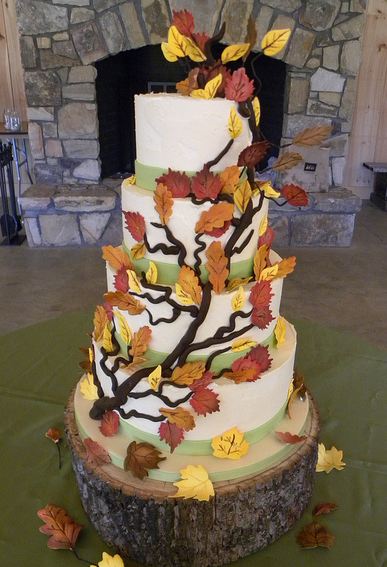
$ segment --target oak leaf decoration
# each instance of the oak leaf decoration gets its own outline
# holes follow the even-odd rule
[[[144,240],[145,230],[146,230],[144,217],[138,212],[123,212],[126,224],[126,227],[135,241],[140,242]]]
[[[144,326],[139,328],[139,330],[133,334],[131,346],[129,353],[133,358],[133,363],[138,363],[143,361],[143,357],[147,350],[148,349],[152,334],[152,330],[148,326]]]
[[[192,190],[197,199],[216,199],[220,192],[222,188],[222,183],[221,179],[218,174],[213,173],[209,170],[208,166],[204,166],[202,170],[197,173],[191,180],[191,184]]]
[[[54,550],[63,549],[74,550],[79,534],[83,527],[75,522],[67,513],[66,510],[58,506],[52,504],[48,504],[43,508],[37,511],[37,515],[45,524],[39,527],[39,531],[49,537],[47,544],[49,548]]]
[[[286,45],[288,41],[291,34],[291,29],[274,29],[267,32],[264,36],[261,43],[261,47],[263,52],[266,56],[273,56],[279,53]]]
[[[126,269],[132,269],[133,265],[129,257],[120,246],[116,247],[110,246],[112,245],[102,246],[102,250],[103,254],[102,257],[113,269],[118,271],[122,268]]]
[[[213,241],[207,249],[206,252],[207,261],[206,266],[209,275],[209,279],[215,293],[220,294],[225,288],[225,283],[229,274],[228,265],[228,261],[225,255],[224,250],[219,241]]]
[[[328,125],[320,125],[315,127],[307,128],[300,132],[295,136],[293,140],[293,144],[304,146],[312,146],[320,144],[331,135],[332,130],[332,126]]]
[[[330,549],[333,545],[335,541],[335,536],[328,531],[327,528],[316,522],[312,522],[312,523],[305,526],[297,536],[297,543],[303,548],[308,549],[320,547]]]
[[[131,315],[136,315],[141,313],[145,309],[145,305],[128,293],[118,292],[107,292],[104,296],[107,302],[113,306],[117,307],[123,311],[127,311]]]
[[[191,362],[187,362],[181,367],[178,366],[174,368],[172,374],[171,379],[175,384],[180,385],[184,385],[189,386],[195,381],[201,378],[205,371],[205,361],[193,361]]]
[[[193,415],[189,411],[182,407],[179,407],[174,409],[164,408],[160,408],[159,413],[168,419],[167,420],[170,424],[174,424],[185,431],[191,431],[195,426],[195,421]]]
[[[276,171],[284,171],[290,169],[294,167],[303,160],[302,155],[296,152],[284,152],[277,160],[272,166],[272,169]]]
[[[308,436],[304,435],[300,436],[289,432],[285,432],[275,431],[275,434],[278,439],[282,442],[288,444],[297,444],[306,440]]]
[[[172,484],[178,488],[178,492],[171,497],[175,498],[182,498],[186,499],[191,498],[201,501],[208,501],[215,493],[212,483],[205,468],[201,465],[189,465],[180,471],[182,480],[181,480]]]
[[[266,141],[259,141],[261,142],[256,142],[247,147],[239,154],[237,166],[244,167],[253,168],[263,160],[267,153],[271,145]]]
[[[341,471],[346,465],[343,461],[343,451],[337,449],[333,445],[332,448],[328,450],[325,447],[323,443],[318,443],[318,461],[316,467],[316,472],[325,472],[328,474],[334,469]]]
[[[231,76],[226,79],[225,88],[225,95],[226,99],[231,100],[238,102],[244,102],[252,96],[254,92],[254,84],[252,80],[250,80],[246,73],[245,67],[241,67],[233,72]]]
[[[170,421],[165,421],[160,424],[159,431],[159,435],[160,439],[168,444],[170,448],[171,453],[173,453],[174,449],[183,441],[185,433],[183,429],[179,427],[175,424],[168,422]]]
[[[166,225],[171,217],[173,210],[173,200],[171,191],[169,191],[166,185],[162,183],[158,183],[155,190],[153,200],[154,198],[156,212],[159,214],[160,221],[162,225]]]
[[[282,187],[281,191],[282,195],[290,205],[297,207],[302,207],[308,205],[308,196],[304,189],[297,185],[293,184],[287,184]]]
[[[312,514],[314,516],[325,515],[329,514],[334,511],[337,510],[338,506],[334,503],[326,502],[325,503],[321,503],[316,505],[313,509]]]
[[[91,465],[96,466],[100,466],[111,463],[111,459],[109,453],[98,443],[90,438],[84,438],[83,442],[86,452],[86,462]]]
[[[102,434],[106,437],[112,437],[116,435],[118,431],[120,421],[118,413],[112,410],[104,413],[99,428]]]
[[[252,192],[250,184],[248,180],[244,179],[239,182],[235,190],[233,195],[235,204],[236,204],[239,210],[243,213],[245,212],[249,202],[252,197]]]
[[[180,270],[177,282],[180,286],[183,291],[191,298],[193,303],[199,305],[201,304],[202,296],[202,289],[199,280],[194,271],[190,267],[186,266],[182,266]]]
[[[166,458],[161,456],[161,452],[150,443],[144,442],[137,443],[136,441],[132,441],[127,448],[127,455],[124,462],[124,470],[130,470],[135,477],[142,479],[149,475],[148,471],[152,469],[159,469],[159,463],[165,460]]]
[[[98,305],[95,310],[93,322],[94,326],[93,335],[95,341],[98,342],[103,339],[102,338],[105,326],[108,321],[107,313],[103,306]]]
[[[189,401],[190,404],[194,410],[197,414],[205,416],[212,413],[219,411],[219,399],[218,394],[209,388],[203,387],[194,390],[193,394]]]
[[[244,435],[237,427],[234,427],[220,435],[213,438],[211,444],[213,451],[213,456],[218,458],[225,459],[238,460],[249,452],[249,443],[245,440]]]
[[[192,296],[183,289],[181,285],[177,282],[176,282],[175,286],[175,290],[176,296],[179,302],[183,305],[193,305],[194,303]]]
[[[222,228],[233,218],[234,206],[232,203],[225,202],[221,202],[211,206],[208,210],[202,212],[200,217],[195,226],[195,232],[209,234],[215,229]]]
[[[182,198],[186,197],[190,194],[191,188],[191,184],[190,179],[187,174],[183,172],[175,171],[169,168],[167,173],[164,173],[163,175],[156,179],[157,184],[161,184],[166,186],[172,197],[178,198]],[[173,202],[172,200],[171,207],[172,207]]]
[[[238,166],[234,165],[232,166],[228,166],[226,169],[219,173],[220,178],[223,186],[221,192],[223,194],[227,194],[232,195],[234,192],[239,179],[240,172]]]

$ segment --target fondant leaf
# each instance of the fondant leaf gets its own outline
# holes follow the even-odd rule
[[[127,455],[124,462],[124,469],[132,472],[135,477],[142,479],[148,475],[148,471],[152,469],[157,469],[159,468],[158,464],[167,458],[161,456],[161,452],[155,447],[149,443],[145,442],[136,443],[138,442],[132,440],[127,449]]]
[[[332,547],[336,539],[334,535],[329,532],[327,528],[321,525],[316,522],[312,522],[312,523],[305,526],[301,532],[297,536],[297,541],[300,546],[307,549],[321,547],[329,549]]]
[[[285,432],[275,431],[275,434],[278,439],[282,442],[288,444],[297,444],[306,440],[308,436],[304,435],[300,436],[295,434],[291,434],[290,432]]]
[[[129,345],[131,341],[132,337],[132,332],[125,318],[120,311],[116,310],[113,312],[114,316],[118,322],[119,333],[122,339],[126,345]]]
[[[265,372],[267,370],[271,367],[272,359],[270,358],[269,347],[261,345],[257,345],[248,353],[247,357],[254,362],[259,365],[261,372]]]
[[[233,72],[231,76],[226,79],[225,90],[225,96],[228,100],[232,100],[238,102],[244,102],[252,96],[254,92],[254,84],[252,80],[250,80],[246,73],[245,67],[241,67]]]
[[[279,53],[286,45],[288,41],[291,34],[291,29],[274,29],[266,33],[262,40],[261,45],[262,50],[265,55],[269,56],[273,56]]]
[[[147,380],[151,388],[156,391],[157,390],[161,380],[162,374],[162,369],[161,365],[159,365],[148,375]]]
[[[195,42],[204,53],[205,51],[206,44],[210,37],[204,32],[197,32],[199,33],[194,33],[193,32],[192,37]]]
[[[279,316],[277,320],[277,322],[274,331],[276,342],[276,346],[278,347],[285,343],[286,335],[286,323],[285,319],[281,316]]]
[[[86,462],[91,465],[99,466],[111,463],[111,459],[109,453],[98,443],[90,438],[85,438],[83,441],[86,451]]]
[[[37,512],[38,517],[44,522],[44,526],[40,526],[39,531],[49,537],[47,544],[49,548],[54,550],[63,549],[74,550],[79,534],[82,529],[82,526],[76,523],[67,513],[65,509],[52,504],[48,504]]]
[[[108,411],[103,414],[100,427],[99,428],[102,434],[107,437],[111,437],[117,434],[119,427],[119,416],[117,412],[113,411]]]
[[[193,415],[187,410],[182,407],[179,407],[175,409],[164,408],[160,408],[160,414],[167,418],[168,423],[174,424],[181,428],[185,431],[191,431],[195,426],[195,421]]]
[[[129,257],[123,250],[121,247],[114,247],[110,245],[102,247],[103,254],[102,257],[113,269],[118,271],[122,268],[128,269],[132,269],[133,267],[132,263]]]
[[[222,183],[221,179],[218,175],[213,173],[209,170],[208,166],[204,166],[202,170],[197,173],[192,179],[191,182],[192,190],[197,199],[216,199],[220,192],[222,188]]]
[[[249,443],[245,440],[244,435],[237,427],[234,427],[220,435],[213,438],[211,443],[213,451],[213,456],[218,458],[225,459],[238,460],[249,452]]]
[[[235,203],[239,209],[243,213],[246,209],[248,204],[252,196],[252,192],[250,184],[248,180],[244,179],[238,183],[233,195]]]
[[[261,272],[260,277],[259,276],[260,281],[270,281],[274,279],[277,275],[278,271],[278,263],[263,269]]]
[[[244,307],[246,299],[246,297],[244,289],[241,285],[237,291],[234,295],[231,302],[232,309],[234,312],[239,311]]]
[[[112,556],[105,552],[103,552],[102,555],[102,560],[98,563],[98,567],[121,567],[125,567],[124,563],[121,557],[117,554],[113,556]],[[93,565],[89,567],[97,567]]]
[[[268,217],[266,214],[261,221],[259,228],[259,236],[262,236],[266,231],[268,227]]]
[[[244,43],[242,44],[232,45],[228,46],[222,51],[221,58],[222,63],[225,64],[230,62],[235,61],[243,57],[249,51],[250,47],[250,43]]]
[[[337,510],[338,506],[334,503],[326,502],[325,503],[321,503],[315,506],[312,512],[313,517],[314,516],[325,515],[329,514],[334,511]]]
[[[233,166],[229,166],[219,174],[223,186],[221,192],[223,194],[228,194],[232,195],[236,188],[237,182],[238,184],[240,174],[238,166],[234,165]]]
[[[168,40],[167,45],[165,48],[169,56],[175,56],[176,58],[175,60],[180,57],[184,57],[188,54],[186,52],[187,44],[185,35],[179,32],[178,28],[174,25],[171,25],[168,31]],[[164,45],[165,47],[165,43],[162,43],[162,50]],[[170,61],[173,59],[166,58]],[[165,54],[163,50],[164,56]]]
[[[180,33],[188,37],[190,37],[194,31],[194,18],[191,12],[187,10],[178,10],[180,11],[173,10],[172,25],[176,26],[176,27]]]
[[[271,145],[266,141],[259,141],[261,142],[256,142],[247,147],[239,154],[238,161],[237,165],[241,167],[248,167],[253,168],[263,160],[267,153]]]
[[[341,471],[345,467],[346,463],[343,462],[343,451],[337,449],[333,445],[332,448],[328,450],[325,447],[323,443],[318,443],[318,461],[316,467],[316,472],[323,472],[330,473],[334,469]]]
[[[215,293],[220,294],[225,288],[225,283],[229,275],[228,262],[220,242],[214,240],[206,250],[207,261],[206,266],[209,275],[208,278],[212,286]]]
[[[91,401],[95,400],[99,398],[97,386],[94,383],[93,373],[87,373],[85,377],[80,381],[80,392],[84,398]]]
[[[280,277],[284,278],[285,277],[294,271],[296,264],[296,258],[295,256],[291,256],[282,260],[282,261],[278,263],[278,270],[276,274],[277,279],[278,278]]]
[[[277,198],[281,196],[281,193],[273,188],[271,184],[272,183],[268,181],[263,183],[259,184],[259,191],[263,192],[265,197],[268,198]]]
[[[306,391],[303,375],[295,371],[293,377],[293,379],[289,387],[288,397],[287,412],[290,419],[293,417],[292,412],[292,408],[294,404],[297,399],[304,396]]]
[[[138,300],[134,297],[128,293],[118,292],[109,292],[104,295],[104,297],[109,304],[118,308],[124,311],[128,311],[129,314],[134,315],[140,314],[146,307]]]
[[[128,277],[127,270],[124,266],[118,270],[114,276],[114,286],[116,290],[125,293],[128,291],[129,287]]]
[[[194,410],[197,414],[205,416],[212,413],[219,411],[219,399],[218,394],[214,392],[210,389],[205,387],[200,387],[202,388],[195,389],[193,394],[189,401],[190,404]]]
[[[239,286],[243,286],[247,284],[251,281],[252,277],[248,277],[244,278],[237,278],[230,280],[227,286],[226,291],[230,292],[239,287]]]
[[[298,207],[306,206],[308,203],[308,196],[304,189],[297,185],[291,184],[287,184],[282,187],[281,194],[285,198],[290,205]]]
[[[133,245],[130,252],[133,259],[136,260],[142,259],[145,255],[146,251],[146,248],[144,242],[140,242],[134,245]]]
[[[274,240],[275,234],[274,230],[269,226],[268,226],[266,231],[263,235],[259,237],[258,243],[258,247],[263,246],[261,245],[265,244],[270,248]]]
[[[199,280],[194,271],[190,267],[186,266],[182,266],[179,272],[178,280],[177,282],[181,288],[182,291],[192,299],[192,303],[199,305],[201,304],[202,296],[202,289],[200,285]]]
[[[225,202],[221,202],[211,206],[208,210],[202,212],[200,217],[195,226],[196,233],[203,233],[207,234],[211,233],[214,229],[221,228],[233,218],[234,206],[232,203]]]
[[[254,274],[256,281],[260,280],[261,273],[265,269],[268,264],[269,252],[269,248],[267,245],[263,245],[258,248],[255,254],[253,264],[254,270]]]
[[[127,189],[136,184],[136,176],[133,174],[123,180],[121,187],[123,189]]]
[[[102,340],[103,333],[105,326],[108,321],[107,314],[103,306],[99,305],[96,308],[94,315],[93,324],[94,324],[93,337],[96,342]]]
[[[135,241],[140,242],[144,240],[145,230],[145,219],[140,213],[136,212],[123,212],[126,224],[126,227]]]
[[[179,198],[183,198],[188,196],[191,190],[191,186],[189,177],[184,172],[174,171],[169,168],[168,172],[156,179],[156,183],[165,185],[172,195],[172,197]]]
[[[174,52],[170,46],[167,42],[162,42],[161,45],[161,49],[164,56],[167,61],[172,62],[176,62],[178,59]]]
[[[109,353],[113,351],[114,351],[114,346],[112,340],[112,334],[110,328],[110,322],[105,325],[105,327],[103,333],[102,342],[102,346],[108,354]]]
[[[175,383],[179,385],[185,385],[189,386],[195,381],[201,378],[205,370],[205,361],[193,361],[191,362],[186,362],[183,366],[179,367],[175,367],[172,373],[171,380]]]
[[[223,80],[223,76],[222,73],[218,73],[216,76],[208,81],[203,89],[194,89],[189,95],[195,98],[210,99],[215,97],[220,86]]]
[[[173,209],[173,204],[172,193],[168,190],[167,186],[162,183],[158,183],[155,190],[154,195],[155,209],[159,216],[161,224],[166,225],[171,217]]]
[[[267,328],[274,319],[270,310],[269,306],[262,306],[258,307],[254,307],[252,311],[251,320],[253,324],[262,330]]]
[[[46,438],[50,439],[53,443],[58,444],[59,444],[63,436],[61,431],[57,428],[53,428],[51,427],[46,431],[45,436]]]
[[[234,107],[232,107],[230,111],[228,122],[228,131],[232,139],[236,139],[242,132],[242,121],[239,115]]]
[[[186,38],[186,53],[187,55],[192,61],[197,62],[202,62],[206,60],[206,56],[205,55],[198,45],[191,39],[190,38]],[[212,96],[209,97],[212,98],[216,95]]]
[[[302,161],[303,161],[302,155],[296,152],[284,152],[277,160],[272,166],[272,169],[276,171],[284,171],[292,168]]]
[[[146,273],[146,281],[150,284],[156,284],[157,282],[158,276],[158,272],[156,264],[150,260],[149,264],[148,269]]]
[[[194,301],[191,295],[184,290],[181,285],[177,282],[175,285],[175,291],[178,301],[183,305],[193,305]]]
[[[129,289],[135,293],[140,294],[141,294],[142,291],[140,282],[135,271],[133,270],[127,270],[128,280]]]
[[[152,331],[148,326],[144,326],[139,328],[139,330],[133,334],[131,346],[129,353],[133,358],[133,363],[138,363],[143,360],[143,356],[146,352],[148,348],[151,339]]]
[[[240,337],[242,338],[235,339],[232,344],[231,347],[231,351],[234,352],[238,352],[246,350],[251,348],[257,345],[257,342],[249,338]]]
[[[245,382],[250,382],[255,381],[260,378],[261,369],[259,364],[246,355],[234,361],[231,368],[231,371],[225,371],[222,375],[226,378],[232,380],[237,384]]]
[[[191,498],[201,501],[207,501],[215,494],[213,485],[208,476],[206,469],[201,465],[189,465],[180,471],[182,479],[180,481],[173,483],[178,489],[177,493],[173,495],[173,498],[182,498],[186,499]]]
[[[203,375],[200,379],[196,380],[193,382],[187,387],[193,391],[195,391],[202,388],[205,388],[211,384],[212,384],[214,374],[210,371],[205,371]]]
[[[261,112],[260,103],[258,97],[254,97],[252,103],[254,114],[256,126],[258,126],[260,121]]]
[[[304,146],[310,146],[319,145],[331,135],[332,129],[332,125],[319,125],[311,128],[307,128],[300,132],[295,136],[293,140],[293,144]]]
[[[170,447],[172,453],[177,446],[183,441],[184,437],[184,430],[175,424],[165,421],[160,424],[159,431],[159,436],[161,440],[166,442]]]

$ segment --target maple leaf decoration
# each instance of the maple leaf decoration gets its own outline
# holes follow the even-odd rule
[[[269,281],[262,281],[256,283],[250,290],[249,300],[253,307],[257,309],[268,306],[273,296],[271,284]]]
[[[212,173],[207,166],[203,166],[205,167],[200,171],[193,177],[191,182],[192,186],[192,191],[197,199],[214,199],[218,196],[222,189],[223,185],[222,181],[219,175]]]
[[[233,427],[233,428],[212,439],[211,443],[213,450],[213,455],[218,458],[236,460],[238,460],[249,452],[249,443],[245,440],[244,435],[237,427]]]
[[[271,145],[266,141],[259,141],[261,142],[256,142],[247,147],[239,154],[237,166],[241,167],[245,167],[253,168],[263,160],[267,153]]]
[[[167,421],[160,424],[159,431],[159,436],[161,440],[166,442],[170,446],[171,454],[179,444],[183,441],[185,433],[183,429],[174,424]]]
[[[124,462],[124,468],[131,471],[135,477],[142,479],[148,475],[148,471],[152,469],[157,469],[159,468],[158,464],[166,459],[165,457],[161,457],[161,452],[149,443],[145,442],[136,443],[138,442],[134,441],[130,443],[127,449],[127,455]]]
[[[108,411],[104,413],[101,422],[101,424],[99,428],[102,434],[107,437],[111,437],[117,434],[119,427],[119,416],[117,412],[113,411]]]
[[[178,488],[178,492],[171,497],[176,498],[185,498],[183,499],[192,498],[201,501],[207,501],[215,494],[212,482],[209,478],[206,469],[201,465],[189,465],[180,471],[182,480],[181,480],[172,484]]]
[[[298,207],[306,206],[308,203],[308,196],[306,192],[300,187],[296,185],[292,184],[288,184],[283,186],[281,191],[282,195],[287,201],[290,205]]]
[[[126,226],[134,240],[140,242],[144,239],[145,231],[145,219],[140,213],[136,212],[124,212],[125,222],[126,222]]]
[[[254,307],[252,312],[251,319],[252,323],[261,330],[266,329],[269,325],[274,319],[271,311],[268,306],[261,306],[259,307]]]
[[[313,516],[325,515],[329,514],[334,511],[337,510],[338,506],[334,503],[327,502],[325,503],[321,503],[316,505],[313,510],[312,513]]]
[[[225,85],[225,96],[228,100],[232,100],[238,102],[243,102],[249,99],[253,95],[254,91],[254,85],[253,81],[249,79],[243,66],[232,73],[231,77],[227,77]]]
[[[47,544],[48,547],[55,550],[62,549],[74,550],[77,539],[82,528],[82,526],[76,523],[67,513],[65,509],[52,504],[48,504],[37,512],[38,517],[44,522],[44,525],[39,528],[39,531],[49,537]]]
[[[204,53],[207,41],[211,38],[204,32],[198,32],[192,34],[192,37],[195,42]],[[216,70],[219,71],[219,69]]]
[[[163,175],[156,179],[156,183],[165,185],[171,193],[173,197],[178,198],[182,198],[186,197],[190,194],[191,190],[191,185],[189,177],[184,173],[178,171],[174,171],[169,168],[167,173]]]
[[[275,234],[274,230],[270,227],[268,227],[266,231],[263,235],[259,237],[258,243],[258,247],[262,247],[260,246],[265,245],[269,248],[270,248],[274,240]]]
[[[337,449],[333,446],[328,451],[325,447],[323,443],[318,443],[318,461],[316,467],[316,472],[323,472],[330,473],[334,469],[341,471],[346,465],[342,460],[343,456],[343,451]]]
[[[301,436],[294,434],[289,433],[291,432],[284,432],[276,431],[275,434],[278,439],[284,443],[289,444],[297,444],[307,439],[306,435]]]
[[[205,416],[212,413],[219,411],[219,399],[218,394],[214,392],[209,388],[203,387],[199,387],[194,390],[194,393],[190,399],[189,402],[192,407],[197,414]]]
[[[111,459],[108,453],[101,445],[94,441],[90,438],[84,438],[83,442],[86,452],[86,462],[93,466],[99,466],[111,463]]]
[[[321,525],[316,522],[312,522],[312,523],[305,526],[301,532],[297,536],[297,541],[300,546],[307,549],[321,547],[329,549],[332,547],[335,541],[335,536],[328,531],[325,527]]]
[[[98,567],[125,567],[124,563],[120,555],[116,554],[112,556],[105,552],[103,552],[102,555],[102,560],[98,563]],[[91,565],[90,567],[96,567],[95,565]]]

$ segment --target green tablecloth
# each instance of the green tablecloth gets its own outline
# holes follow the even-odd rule
[[[303,372],[320,408],[322,419],[321,439],[329,449],[332,444],[344,450],[345,470],[317,474],[314,495],[309,510],[291,531],[275,543],[259,553],[234,563],[237,567],[308,567],[381,567],[387,565],[386,532],[386,446],[387,352],[377,349],[346,333],[340,333],[309,322],[295,321],[299,336],[297,367]],[[2,453],[0,468],[1,501],[0,524],[0,565],[10,567],[68,567],[82,565],[69,551],[53,551],[46,548],[46,537],[37,530],[41,524],[35,513],[49,502],[65,507],[74,519],[85,526],[80,536],[78,550],[80,555],[97,563],[107,548],[98,537],[81,508],[67,448],[63,447],[64,467],[58,471],[56,447],[43,435],[50,426],[63,427],[62,415],[68,395],[80,374],[77,364],[79,359],[78,347],[87,345],[91,313],[73,313],[0,337],[1,382],[0,386]],[[322,521],[337,537],[336,545],[329,551],[324,549],[300,550],[294,539],[298,531],[311,520],[311,507],[321,501],[334,501],[340,509],[332,515],[323,517]],[[126,566],[133,567],[134,563],[127,560]]]

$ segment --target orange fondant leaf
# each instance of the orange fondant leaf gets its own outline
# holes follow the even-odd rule
[[[193,362],[186,362],[183,366],[174,368],[172,373],[171,380],[175,383],[179,385],[191,385],[195,381],[201,378],[205,371],[205,361],[195,361]]]
[[[254,266],[254,275],[256,280],[259,282],[262,271],[268,266],[269,252],[269,246],[265,245],[260,246],[255,254],[253,266]]]
[[[110,245],[102,247],[103,254],[102,256],[105,261],[114,269],[118,271],[122,268],[129,269],[133,269],[133,265],[128,255],[123,251],[121,247],[114,247]]]
[[[325,515],[329,514],[334,511],[337,510],[338,506],[334,503],[331,503],[327,502],[325,503],[321,503],[315,506],[312,512],[313,516]]]
[[[219,175],[223,185],[221,193],[224,194],[233,194],[236,188],[236,186],[239,180],[239,174],[240,174],[238,166],[234,165],[235,166],[230,166],[220,173]]]
[[[179,407],[175,409],[164,408],[160,408],[160,414],[167,418],[167,421],[172,424],[174,424],[185,431],[190,431],[195,427],[195,423],[193,415],[187,410],[182,407]]]
[[[109,292],[104,295],[107,302],[111,305],[119,308],[124,311],[128,311],[129,314],[134,315],[140,314],[145,308],[143,304],[129,293],[124,293],[120,291],[114,292]]]
[[[166,458],[161,456],[161,452],[155,447],[149,443],[145,442],[136,443],[138,442],[132,440],[127,449],[127,455],[124,462],[124,469],[132,472],[135,477],[142,479],[148,475],[148,471],[152,469],[157,469],[159,468],[158,464]]]
[[[278,265],[278,270],[276,274],[275,273],[275,278],[283,277],[281,278],[283,278],[294,271],[296,264],[296,256],[292,256],[282,260]]]
[[[45,524],[39,528],[39,531],[49,537],[47,545],[50,549],[66,549],[73,550],[75,546],[78,536],[82,528],[82,526],[76,523],[67,513],[65,509],[48,503],[43,509],[38,510],[37,515]]]
[[[161,224],[166,225],[171,217],[173,208],[173,202],[172,193],[168,190],[167,186],[162,183],[158,183],[155,191],[154,196],[155,208],[159,215]]]
[[[200,305],[202,297],[202,289],[199,283],[199,280],[194,271],[190,267],[186,266],[182,266],[180,270],[177,282],[185,293],[192,298],[193,303]]]
[[[325,527],[321,525],[316,522],[312,522],[312,523],[304,527],[302,531],[297,535],[297,541],[300,546],[307,549],[321,547],[330,549],[333,545],[335,541],[335,536],[328,531]]]
[[[99,305],[96,308],[94,315],[94,319],[93,321],[94,325],[93,336],[95,341],[98,342],[102,339],[105,327],[108,322],[107,314],[103,306]]]
[[[209,276],[209,280],[212,285],[214,291],[218,294],[222,292],[225,288],[225,284],[229,274],[228,265],[228,261],[220,242],[215,241],[207,248],[206,253],[207,261],[206,266]]]
[[[287,444],[296,444],[306,440],[308,438],[305,435],[301,436],[294,434],[289,433],[291,432],[284,432],[276,431],[275,434],[280,441]]]
[[[233,218],[234,204],[226,202],[223,202],[212,205],[207,211],[203,211],[195,227],[195,233],[210,233],[215,229],[224,227],[225,224]]]
[[[148,326],[142,326],[138,331],[133,334],[131,346],[129,353],[133,358],[133,363],[138,363],[143,360],[143,356],[147,350],[151,339],[152,331]]]

